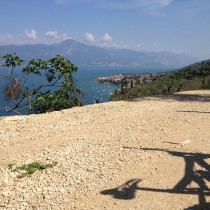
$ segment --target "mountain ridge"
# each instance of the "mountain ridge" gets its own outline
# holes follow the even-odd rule
[[[0,46],[0,54],[11,53],[15,53],[19,56],[24,60],[29,60],[33,58],[49,59],[59,54],[68,58],[72,62],[80,68],[91,67],[89,68],[113,67],[120,68],[124,67],[131,68],[143,68],[147,67],[152,68],[177,68],[185,66],[198,61],[197,59],[191,56],[180,53],[181,54],[163,51],[164,52],[145,52],[126,49],[103,48],[98,46],[90,45],[78,42],[72,39],[68,39],[60,43],[47,45],[48,44],[41,44],[13,45],[4,45]]]

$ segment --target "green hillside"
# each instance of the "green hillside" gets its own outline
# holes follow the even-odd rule
[[[193,90],[204,89],[210,89],[210,60],[206,60],[180,69],[164,73],[166,74],[160,74],[150,80],[142,82],[139,84],[135,85],[130,88],[121,88],[121,90],[117,90],[112,94],[111,100],[124,100],[142,97],[148,96],[161,95],[169,94],[181,91]]]

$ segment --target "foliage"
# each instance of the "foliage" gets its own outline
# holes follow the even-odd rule
[[[177,70],[163,74],[158,75],[154,77],[152,81],[145,82],[140,84],[138,84],[132,88],[126,88],[122,90],[124,91],[117,91],[112,95],[111,100],[120,100],[131,99],[141,97],[159,95],[169,94],[181,91],[210,88],[210,62],[208,59],[208,61],[189,66],[179,70]]]
[[[5,100],[16,99],[18,99],[22,91],[22,87],[18,79],[16,78],[10,78],[10,80],[9,84],[5,87],[4,92],[4,96]]]
[[[16,100],[16,105],[10,110],[12,111],[18,108],[27,107],[29,114],[34,113],[43,113],[58,110],[69,108],[74,106],[74,100],[78,95],[82,95],[82,93],[76,86],[75,81],[73,77],[73,73],[79,69],[67,59],[62,56],[58,55],[56,57],[46,61],[39,59],[33,59],[29,61],[26,65],[23,65],[23,61],[15,54],[6,54],[1,57],[4,59],[3,67],[7,67],[9,69],[8,73],[7,78],[9,82],[4,91],[4,98],[7,100]],[[19,72],[19,68],[21,68],[21,73]],[[33,82],[36,81],[36,84]]]
[[[54,167],[57,163],[57,162],[50,164],[45,164],[37,162],[32,162],[34,163],[26,164],[25,164],[21,166],[16,166],[13,164],[8,164],[8,168],[13,172],[20,172],[18,176],[16,177],[20,178],[24,178],[23,177],[31,175],[33,173],[38,170],[42,170]]]

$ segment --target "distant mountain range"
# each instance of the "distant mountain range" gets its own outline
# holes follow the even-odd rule
[[[33,58],[49,59],[54,57],[55,55],[60,54],[66,57],[73,63],[80,68],[105,68],[103,67],[124,68],[180,68],[198,61],[197,59],[188,55],[183,54],[179,53],[165,52],[143,52],[125,49],[121,49],[105,48],[89,45],[78,42],[71,39],[68,39],[58,44],[44,45],[45,44],[27,45],[8,45],[0,46],[0,54],[11,53],[16,53],[22,59],[27,61]]]

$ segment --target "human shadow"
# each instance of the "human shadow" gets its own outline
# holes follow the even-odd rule
[[[165,150],[166,149],[148,148],[140,148],[143,150],[152,150],[166,152],[171,155],[183,158],[185,161],[185,173],[183,177],[173,188],[168,190],[161,189],[141,188],[142,187],[138,188],[140,190],[155,191],[172,193],[177,194],[194,194],[198,195],[199,204],[188,208],[184,210],[189,210],[200,209],[205,210],[210,209],[210,203],[206,203],[206,196],[210,195],[210,190],[206,183],[210,181],[210,166],[205,160],[205,159],[210,158],[210,154],[194,153],[181,152]],[[189,187],[192,182],[196,183],[198,187],[193,187],[195,188]],[[196,164],[200,166],[202,168],[201,170],[197,170],[196,168]]]
[[[148,148],[126,147],[122,147],[125,149],[133,149],[149,151],[155,151],[166,152],[170,155],[183,158],[185,162],[185,172],[183,178],[171,189],[160,189],[156,188],[138,187],[137,185],[140,180],[139,179],[131,180],[119,187],[108,190],[102,191],[101,194],[107,195],[107,194],[111,195],[115,198],[122,199],[131,199],[135,198],[135,194],[137,190],[146,191],[159,192],[177,194],[193,194],[198,196],[199,204],[187,208],[184,210],[194,210],[198,209],[203,210],[210,210],[210,203],[206,201],[206,197],[210,195],[210,190],[207,184],[210,180],[210,165],[206,161],[207,158],[210,158],[210,154],[194,153],[172,151],[164,149],[154,148]],[[198,187],[191,187],[192,182],[196,183]],[[197,164],[201,169],[195,169]],[[124,196],[123,192],[126,192],[126,196]]]
[[[122,185],[118,187],[102,191],[101,190],[101,194],[106,195],[112,195],[113,198],[120,199],[129,200],[135,198],[136,191],[138,188],[138,186],[137,186],[140,181],[140,179],[132,179],[128,181]]]

